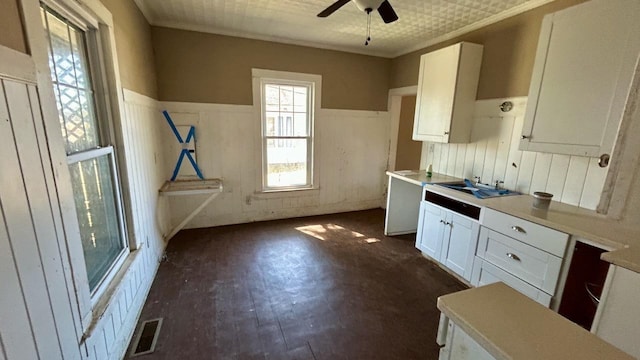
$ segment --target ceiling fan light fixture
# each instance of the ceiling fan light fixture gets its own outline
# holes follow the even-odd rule
[[[367,9],[376,10],[377,10],[384,1],[385,0],[351,0],[355,3],[359,10],[367,12],[366,11]]]

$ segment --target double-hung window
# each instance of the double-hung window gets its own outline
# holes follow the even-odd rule
[[[69,19],[42,3],[41,16],[48,44],[49,64],[59,116],[60,130],[65,146],[70,174],[90,291],[94,294],[121,265],[129,250],[126,244],[125,227],[113,147],[109,145],[111,138],[106,99],[95,94],[104,76],[99,58],[97,33],[86,25]]]
[[[315,82],[282,79],[260,78],[262,132],[261,136],[262,144],[262,187],[264,191],[308,189],[313,187],[313,126],[315,94]]]

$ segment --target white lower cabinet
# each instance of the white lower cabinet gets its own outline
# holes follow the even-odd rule
[[[617,266],[612,266],[611,275],[604,287],[609,289],[604,291],[596,316],[596,322],[592,331],[601,338],[636,358],[640,360],[640,341],[638,341],[640,332],[640,304],[638,300],[640,296],[640,273]]]
[[[439,355],[439,360],[494,360],[495,358],[458,326],[449,320],[443,321],[441,318],[439,332],[441,334],[445,332],[443,342],[438,344],[442,346]]]
[[[470,281],[473,267],[473,260],[476,249],[480,226],[477,222],[453,212],[424,201],[421,204],[418,231],[416,239],[416,247],[430,257],[439,262],[466,280]]]
[[[549,307],[551,302],[552,296],[505,271],[485,260],[479,257],[475,257],[471,282],[475,286],[482,286],[498,282],[502,282],[526,296],[543,305]]]
[[[485,209],[470,283],[475,286],[481,286],[501,281],[523,294],[543,305],[549,307],[552,299],[556,292],[565,251],[568,243],[569,235],[507,214],[490,209]]]
[[[441,252],[444,234],[443,218],[441,208],[440,208],[422,200],[420,207],[417,236],[416,237],[416,247],[425,254],[437,261],[441,262]]]

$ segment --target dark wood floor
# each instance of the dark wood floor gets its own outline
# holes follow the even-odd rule
[[[465,289],[464,285],[421,256],[414,246],[414,236],[388,237],[383,236],[384,210],[371,210],[323,216],[182,231],[168,244],[166,261],[161,264],[141,316],[141,321],[160,317],[164,318],[155,352],[138,359],[436,359],[439,351],[435,341],[439,315],[436,305],[437,296]]]

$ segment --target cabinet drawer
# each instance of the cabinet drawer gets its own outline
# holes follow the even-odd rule
[[[548,294],[523,281],[486,261],[476,256],[474,262],[472,280],[472,284],[475,286],[482,286],[498,282],[503,282],[517,291],[539,303],[547,307],[549,307],[552,297]]]
[[[486,261],[500,268],[549,294],[554,294],[558,280],[563,259],[487,228],[483,227],[480,233],[480,238],[478,246],[477,255]]]
[[[550,253],[563,259],[569,236],[569,235],[510,215],[487,208],[484,212],[482,225],[503,234],[521,241],[532,246]]]

